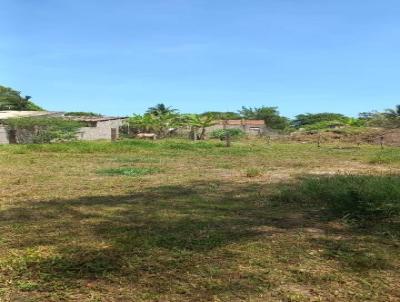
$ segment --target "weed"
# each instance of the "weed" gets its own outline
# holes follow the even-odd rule
[[[345,175],[338,176],[318,177],[309,177],[302,180],[298,184],[282,190],[281,195],[281,200],[287,202],[309,205],[317,205],[327,208],[335,217],[344,217],[364,222],[375,221],[381,221],[386,219],[400,216],[400,176],[367,176]]]
[[[108,175],[115,176],[113,175],[132,176],[143,176],[145,175],[159,173],[161,169],[155,168],[151,168],[131,167],[121,167],[119,168],[112,168],[99,170],[98,173]]]
[[[372,157],[369,161],[370,163],[375,164],[387,164],[400,163],[400,150],[398,149],[388,149],[380,152]]]
[[[262,174],[260,170],[257,168],[248,168],[246,171],[246,177],[251,178],[257,177],[261,175]]]
[[[146,157],[119,157],[114,159],[115,162],[126,163],[160,163],[161,159],[152,158]]]
[[[40,286],[36,283],[31,281],[18,281],[17,284],[16,283],[18,289],[22,291],[33,291],[38,289],[39,287]]]

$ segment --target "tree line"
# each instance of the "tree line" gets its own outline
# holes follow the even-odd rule
[[[200,139],[204,138],[206,128],[215,124],[217,120],[238,119],[251,119],[264,120],[268,128],[284,132],[288,132],[295,131],[299,129],[315,130],[339,126],[358,127],[375,127],[396,128],[400,127],[400,104],[392,109],[388,109],[382,112],[373,111],[360,113],[357,118],[351,117],[338,113],[310,113],[300,114],[291,119],[280,114],[278,107],[271,106],[249,107],[244,106],[236,112],[227,112],[209,111],[201,114],[181,113],[176,109],[169,107],[162,103],[155,106],[151,107],[143,114],[135,114],[127,120],[130,126],[144,132],[149,131],[155,132],[162,136],[169,132],[172,129],[180,127],[188,127],[200,137]],[[0,85],[0,110],[43,110],[41,107],[33,103],[30,96],[22,96],[21,92],[15,90],[11,88]],[[85,115],[96,116],[99,114],[82,112],[70,112],[66,115]]]

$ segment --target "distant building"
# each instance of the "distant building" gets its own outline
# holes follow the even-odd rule
[[[239,129],[243,130],[246,134],[255,136],[260,135],[267,133],[268,129],[266,125],[264,120],[247,120],[241,119],[243,120],[222,120],[218,121],[215,125],[212,126],[207,128],[207,133],[210,133],[215,130],[224,129]]]
[[[114,140],[119,138],[119,129],[123,124],[126,117],[109,117],[77,116],[70,116],[65,118],[72,120],[81,122],[85,124],[85,127],[80,128],[77,135],[79,140],[85,140],[89,141],[105,139],[108,140]]]
[[[119,129],[123,124],[125,117],[110,117],[76,116],[64,116],[63,112],[33,111],[0,111],[0,144],[4,144],[15,143],[15,139],[10,134],[2,121],[6,120],[10,118],[27,117],[58,117],[81,122],[85,125],[81,128],[80,128],[77,134],[77,139],[82,140],[99,140],[104,139],[108,140],[117,139],[119,136]]]

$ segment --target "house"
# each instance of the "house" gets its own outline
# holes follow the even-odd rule
[[[243,130],[246,134],[255,136],[260,135],[266,134],[268,130],[264,120],[247,120],[243,119],[241,120],[221,120],[219,121],[214,125],[206,129],[206,133],[210,133],[213,131],[221,129],[235,129],[237,128]]]
[[[81,122],[84,126],[78,130],[77,139],[82,140],[98,140],[102,139],[113,140],[119,138],[119,129],[123,124],[125,117],[108,117],[86,116],[65,116],[63,112],[33,111],[0,111],[0,144],[4,144],[15,143],[15,139],[9,132],[2,121],[12,118],[25,117],[60,117],[65,119],[77,121]]]
[[[119,129],[124,123],[125,117],[109,117],[105,116],[101,117],[93,116],[70,116],[65,118],[67,119],[81,122],[86,125],[79,129],[77,136],[79,140],[86,140],[88,141],[105,139],[110,140],[114,140],[119,138]]]

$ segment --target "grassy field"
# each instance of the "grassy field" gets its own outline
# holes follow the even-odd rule
[[[255,140],[235,142],[230,149],[218,142],[192,142],[175,140],[153,141],[126,140],[114,143],[109,142],[0,146],[0,301],[400,301],[400,222],[395,208],[400,202],[400,149],[368,146],[323,145],[321,149],[312,144],[270,144]],[[357,202],[363,198],[381,202],[374,210],[347,215],[345,204],[338,206],[341,201]],[[394,207],[382,212],[383,202]]]

